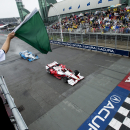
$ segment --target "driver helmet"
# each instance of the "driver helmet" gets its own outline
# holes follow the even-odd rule
[[[61,66],[62,71],[65,71],[65,67],[66,69],[65,65],[61,65],[63,64],[59,65]]]

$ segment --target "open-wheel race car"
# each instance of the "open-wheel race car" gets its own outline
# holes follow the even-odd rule
[[[27,51],[29,50],[24,50],[26,51],[23,51],[19,53],[21,57],[22,58],[29,61],[30,62],[34,61],[35,60],[39,59],[39,57],[37,55],[33,54],[32,53],[32,52]]]
[[[61,64],[59,64],[55,61],[49,64],[47,64],[46,69],[47,72],[53,75],[57,78],[59,79],[63,79],[64,82],[69,84],[73,86],[74,85],[80,81],[80,80],[84,79],[84,76],[81,76],[78,70],[76,70],[73,72],[69,69],[66,68],[65,65]]]

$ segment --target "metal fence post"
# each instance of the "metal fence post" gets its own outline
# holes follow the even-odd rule
[[[98,34],[96,34],[96,46],[98,46]]]
[[[106,34],[105,36],[105,49],[106,47]]]
[[[71,44],[71,35],[69,31],[70,42]]]
[[[58,36],[57,38],[58,34],[56,32],[56,42],[57,40]]]
[[[128,49],[128,45],[129,41],[129,37],[128,35],[127,46],[127,51]]]
[[[115,49],[117,49],[117,35],[115,35]]]
[[[61,43],[62,41],[61,34],[59,32],[59,38],[61,39]],[[63,38],[63,34],[62,32],[62,36]]]
[[[53,33],[52,31],[52,36],[54,42],[54,38]]]
[[[77,44],[77,40],[76,35],[75,33],[75,38]]]
[[[82,45],[83,43],[83,32],[81,35]]]
[[[90,44],[90,33],[89,35],[89,46]]]

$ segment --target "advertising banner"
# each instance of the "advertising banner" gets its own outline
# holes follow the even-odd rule
[[[126,101],[130,99],[128,96],[129,96],[129,91],[120,87],[117,86],[108,96],[101,104],[93,113],[78,129],[79,130],[109,130],[110,128],[113,129],[119,129],[117,128],[121,127],[122,123],[119,124],[121,125],[115,125],[116,123],[112,122],[119,119],[117,117],[120,115],[117,113],[121,113],[122,107],[124,107],[124,105],[122,106],[123,103],[128,102]],[[115,117],[116,112],[117,114]],[[127,116],[126,117],[127,119]]]
[[[84,44],[72,43],[65,42],[55,41],[50,40],[52,41],[49,42],[55,44],[60,45],[69,46],[77,48],[86,49],[97,51],[109,53],[114,54],[123,55],[121,56],[125,55],[123,56],[129,56],[129,51],[120,50],[111,48],[96,46]]]

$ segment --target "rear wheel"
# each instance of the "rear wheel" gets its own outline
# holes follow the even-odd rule
[[[63,77],[63,79],[64,83],[68,83],[68,78],[67,77]]]
[[[50,73],[50,68],[48,68],[47,71],[47,73],[51,74]]]
[[[29,61],[29,58],[27,58],[27,61]]]
[[[76,77],[79,73],[79,72],[80,71],[76,70],[74,72]]]

